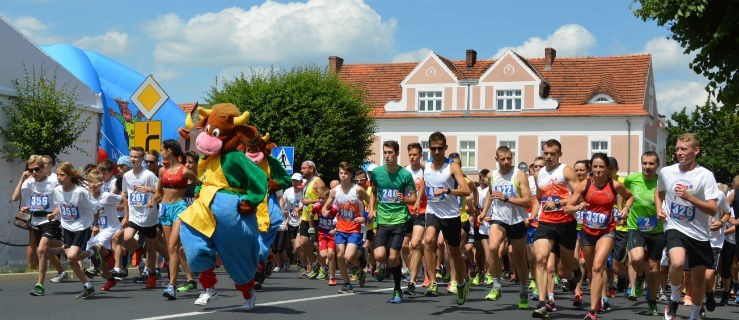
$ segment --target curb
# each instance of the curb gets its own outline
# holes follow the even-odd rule
[[[17,282],[28,282],[37,281],[38,277],[38,272],[26,272],[24,273],[14,273],[0,274],[0,283]],[[46,276],[46,282],[58,274],[52,266],[52,271],[47,271]],[[76,279],[76,277],[71,270],[66,270],[68,274],[69,279],[67,281]],[[129,268],[128,270],[130,275],[133,274],[137,274],[139,268]]]

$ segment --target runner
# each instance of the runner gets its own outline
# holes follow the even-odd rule
[[[359,286],[363,288],[366,275],[364,270],[360,270],[358,258],[359,254],[358,248],[362,247],[363,241],[362,226],[366,220],[364,206],[364,202],[370,201],[370,197],[363,188],[352,182],[354,175],[354,169],[349,163],[344,161],[339,164],[339,173],[340,185],[331,190],[327,200],[325,208],[338,207],[339,215],[336,222],[336,229],[334,236],[337,252],[337,258],[340,271],[343,281],[343,285],[339,293],[350,293],[354,291],[350,281],[350,274],[347,267],[351,264],[351,274],[358,273]],[[328,214],[328,210],[324,209],[324,215]]]
[[[657,185],[657,173],[660,163],[658,155],[652,151],[647,151],[641,157],[642,172],[631,174],[625,180],[624,184],[632,193],[633,197],[626,201],[624,207],[629,210],[628,218],[629,238],[629,258],[636,272],[637,276],[631,285],[632,291],[628,298],[632,301],[636,301],[641,294],[645,279],[648,285],[648,314],[654,316],[659,315],[657,308],[657,297],[660,286],[660,262],[665,244],[662,221],[658,219],[654,199],[655,190]],[[648,265],[644,255],[649,252]]]
[[[116,285],[116,281],[110,271],[106,258],[113,253],[112,248],[112,240],[114,236],[121,228],[120,223],[117,218],[117,206],[121,200],[121,196],[113,193],[102,190],[104,175],[100,170],[94,169],[87,174],[87,179],[89,190],[90,200],[94,209],[94,220],[92,230],[92,236],[87,243],[86,250],[98,250],[99,256],[91,256],[93,267],[96,271],[92,273],[85,272],[91,279],[93,275],[102,274],[103,278],[107,280],[105,284],[100,290],[106,292]]]
[[[113,237],[113,249],[115,252],[115,265],[113,271],[111,272],[115,279],[119,281],[128,276],[128,271],[127,267],[128,259],[128,253],[122,243],[123,235],[123,230],[118,230]],[[118,194],[122,194],[122,189],[123,175],[133,168],[129,156],[125,155],[120,157],[117,161],[116,165],[118,172],[115,177],[115,185],[113,193]],[[121,203],[116,207],[119,223],[123,220],[125,213],[123,206],[123,199],[121,199]],[[122,224],[121,229],[124,227]]]
[[[717,280],[716,275],[722,257],[721,254],[726,237],[724,233],[725,230],[724,225],[730,220],[731,214],[731,209],[727,200],[726,193],[728,190],[728,186],[721,183],[717,183],[717,187],[719,191],[717,201],[718,211],[709,220],[709,239],[713,253],[714,265],[707,268],[705,278],[706,301],[703,302],[705,307],[716,305],[714,295]],[[701,310],[701,317],[705,319],[705,311],[703,307]],[[733,257],[728,258],[732,259]]]
[[[325,186],[323,180],[317,176],[316,166],[312,161],[306,160],[301,165],[301,172],[303,176],[307,181],[302,193],[301,202],[303,206],[303,213],[301,217],[300,232],[295,245],[302,247],[304,263],[306,269],[300,276],[300,278],[309,278],[313,279],[317,277],[319,272],[315,257],[313,253],[318,243],[313,226],[315,220],[311,219],[311,215],[312,205],[318,201],[318,195],[317,190]],[[317,215],[314,219],[318,219]]]
[[[404,293],[412,296],[416,294],[416,283],[423,259],[423,254],[422,241],[426,223],[426,215],[427,198],[422,187],[423,183],[423,171],[424,167],[421,163],[422,151],[422,146],[415,142],[408,144],[407,149],[410,164],[404,168],[412,174],[416,191],[416,203],[407,206],[411,216],[411,222],[410,227],[406,232],[406,236],[404,239],[404,248],[407,246],[410,252],[409,257],[409,281]],[[424,271],[429,269],[425,266]]]
[[[326,206],[326,201],[330,193],[329,189],[324,187],[316,191],[319,193],[318,202],[314,203],[312,209],[312,214],[318,216],[317,230],[319,245],[319,253],[320,261],[328,264],[328,270],[329,286],[336,286],[335,276],[336,262],[334,257],[336,249],[335,241],[336,221],[339,209],[335,206]],[[323,280],[321,275],[318,280]]]
[[[577,260],[578,260],[580,269],[583,275],[575,288],[575,294],[572,305],[579,308],[583,306],[582,297],[583,294],[582,285],[587,273],[584,265],[585,261],[581,249],[581,235],[583,215],[583,211],[578,211],[575,215],[577,222],[578,237],[574,253]],[[588,178],[590,174],[590,160],[579,160],[572,166],[577,178],[580,183]]]
[[[490,184],[489,169],[483,169],[479,171],[478,181],[479,185],[477,186],[478,198],[477,208],[479,213],[477,217],[474,217],[473,238],[473,244],[475,252],[475,276],[472,281],[472,286],[477,286],[484,281],[488,285],[493,284],[493,278],[489,271],[492,269],[488,263],[488,233],[489,225],[485,222],[481,222],[479,218],[485,203]],[[480,232],[484,223],[485,233]],[[528,172],[528,168],[523,172]]]
[[[661,170],[658,180],[655,202],[658,217],[665,220],[665,238],[670,262],[669,277],[671,285],[671,296],[664,314],[666,320],[676,319],[680,286],[683,280],[683,269],[690,269],[692,277],[692,299],[691,320],[698,319],[705,292],[705,272],[707,267],[713,266],[713,258],[708,235],[708,220],[718,209],[717,205],[718,191],[712,172],[696,163],[696,157],[701,151],[697,137],[690,132],[677,137],[676,147],[677,163]],[[714,306],[706,305],[707,310],[712,310]]]
[[[513,159],[511,150],[506,146],[500,146],[496,151],[495,159],[498,164],[498,169],[494,170],[489,174],[490,186],[484,206],[478,219],[483,219],[490,224],[489,233],[489,251],[486,253],[492,257],[492,274],[494,278],[491,291],[484,299],[489,300],[498,300],[501,295],[501,265],[498,249],[506,238],[513,248],[511,265],[519,280],[519,309],[528,309],[528,301],[527,285],[528,277],[528,267],[525,250],[525,239],[527,227],[525,221],[529,217],[525,209],[531,207],[531,195],[526,172],[513,167],[512,163]]]
[[[627,201],[632,195],[621,183],[610,178],[609,174],[610,166],[607,155],[603,153],[595,153],[590,160],[592,177],[577,185],[567,203],[564,212],[568,214],[576,214],[579,210],[583,212],[581,240],[582,249],[585,258],[586,270],[590,271],[592,276],[591,287],[591,307],[584,319],[595,320],[599,309],[606,277],[606,261],[614,245],[616,218],[613,210],[618,194]],[[626,217],[628,213],[627,209],[622,212],[622,217]]]
[[[449,248],[450,257],[457,270],[464,270],[464,261],[461,255],[460,246],[461,242],[460,197],[465,197],[471,194],[469,187],[465,180],[459,165],[446,158],[447,145],[445,136],[439,132],[433,132],[429,138],[429,149],[432,155],[432,162],[427,162],[424,172],[424,189],[428,198],[427,211],[427,226],[424,236],[424,258],[428,267],[435,264],[437,241],[437,237],[440,231],[444,236],[444,242]],[[470,285],[464,272],[457,272],[454,280],[458,281],[457,290],[457,302],[460,306],[465,302]],[[435,273],[429,272],[431,283],[425,294],[427,296],[438,296],[438,286]]]
[[[574,255],[574,251],[577,238],[576,226],[577,224],[574,216],[563,211],[563,207],[567,202],[571,191],[579,184],[572,168],[560,163],[559,160],[562,154],[560,142],[554,139],[544,141],[543,152],[546,166],[535,175],[541,206],[539,217],[539,225],[535,235],[534,249],[535,259],[535,271],[539,295],[539,305],[532,315],[536,318],[547,318],[550,312],[556,309],[553,300],[542,293],[547,291],[547,264],[553,251],[558,248],[560,254],[562,266],[559,271],[561,276],[572,275],[568,282],[569,291],[574,290],[582,275]]]
[[[292,186],[284,191],[282,196],[280,199],[280,205],[283,211],[287,225],[287,238],[289,239],[290,247],[293,251],[293,256],[297,262],[301,262],[302,251],[302,247],[296,244],[296,240],[298,235],[300,223],[300,217],[302,209],[300,203],[302,196],[302,192],[303,178],[301,173],[295,173],[291,176]],[[285,270],[289,269],[290,264],[288,260],[288,263],[283,263]]]
[[[463,265],[465,268],[461,270],[456,270],[454,263],[449,263],[449,275],[453,279],[447,284],[446,293],[457,293],[457,278],[454,274],[458,271],[464,274],[465,279],[468,277],[469,272],[467,267],[471,265],[471,258],[475,255],[471,253],[472,247],[467,245],[469,242],[469,233],[471,229],[471,221],[470,217],[476,217],[478,213],[476,206],[478,200],[477,188],[473,181],[463,173],[463,177],[471,193],[469,196],[464,196],[460,197],[460,212],[461,230],[460,237],[461,241],[460,246],[460,251],[463,258]],[[461,157],[459,153],[454,152],[447,157],[461,167]],[[449,252],[447,246],[443,246],[444,250],[442,251],[446,261],[449,261]],[[439,241],[443,243],[443,234],[440,234]],[[501,246],[504,248],[507,246]]]
[[[410,218],[407,205],[416,203],[416,188],[411,173],[398,165],[399,147],[398,143],[393,140],[383,142],[383,151],[384,165],[375,168],[370,175],[372,186],[372,191],[369,204],[369,218],[377,218],[377,234],[375,240],[374,257],[379,264],[386,264],[394,279],[394,289],[389,303],[403,303],[403,297],[400,285],[401,279],[401,260],[400,253],[406,228]]]

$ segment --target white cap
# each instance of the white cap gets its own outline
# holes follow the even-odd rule
[[[301,173],[294,173],[292,176],[292,180],[296,180],[301,181],[303,180],[303,177]]]

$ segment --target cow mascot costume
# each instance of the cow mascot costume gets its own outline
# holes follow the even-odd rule
[[[201,185],[196,191],[196,200],[179,216],[183,223],[180,231],[181,239],[192,273],[200,272],[199,281],[205,290],[194,303],[198,305],[207,305],[209,301],[217,299],[218,293],[214,288],[217,281],[214,271],[217,252],[227,271],[236,284],[236,289],[242,292],[245,301],[242,308],[246,310],[253,309],[255,301],[253,282],[259,259],[259,231],[257,223],[256,209],[266,198],[268,181],[264,171],[246,156],[239,146],[244,141],[254,139],[254,132],[245,125],[249,117],[249,112],[240,113],[234,104],[215,104],[211,110],[200,108],[196,109],[201,119],[195,127],[203,130],[196,138],[196,147],[202,154],[198,164],[198,172]],[[180,134],[187,139],[193,126],[192,118],[188,115],[186,121],[187,130],[181,129]]]
[[[271,150],[277,145],[270,141],[268,132],[264,137],[259,133],[256,128],[249,126],[253,131],[253,139],[246,141],[246,156],[250,159],[266,173],[268,181],[268,196],[266,200],[257,207],[257,217],[260,234],[259,239],[260,244],[259,265],[255,278],[255,290],[261,290],[265,278],[270,275],[273,267],[273,260],[270,254],[270,248],[275,239],[276,235],[283,223],[284,219],[277,195],[277,191],[286,189],[290,187],[292,182],[291,177],[277,159],[271,155]]]

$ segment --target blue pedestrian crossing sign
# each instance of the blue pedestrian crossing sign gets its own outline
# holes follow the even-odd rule
[[[288,174],[292,175],[293,173],[294,151],[294,147],[290,146],[286,146],[284,147],[276,147],[272,149],[272,156],[276,158],[280,163],[284,167]]]

